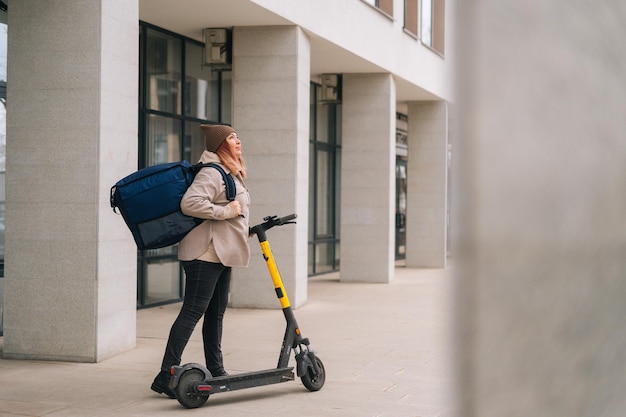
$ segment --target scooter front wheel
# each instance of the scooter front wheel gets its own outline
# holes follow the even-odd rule
[[[313,392],[318,391],[322,388],[325,382],[325,369],[323,364],[321,360],[317,357],[315,357],[316,365],[319,370],[318,376],[314,376],[314,370],[310,367],[308,368],[306,373],[300,378],[303,384],[308,390]]]
[[[176,397],[180,404],[187,408],[197,408],[203,405],[208,399],[209,395],[200,395],[195,392],[195,386],[199,383],[205,382],[204,381],[205,376],[203,371],[194,367],[184,372],[180,377],[175,390]]]

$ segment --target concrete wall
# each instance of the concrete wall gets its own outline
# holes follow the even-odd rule
[[[447,261],[447,193],[448,153],[448,119],[447,104],[443,102],[411,102],[408,107],[409,128],[408,133],[408,151],[407,166],[408,172],[407,201],[406,248],[406,267],[444,268]]]
[[[456,229],[461,234],[454,253],[459,255],[455,280],[458,417],[490,417],[621,416],[626,411],[626,339],[624,329],[626,290],[626,190],[626,118],[626,45],[626,3],[620,2],[478,0],[465,4],[460,20],[464,54],[459,71],[463,98],[458,112],[462,120],[454,150],[457,191],[454,207],[458,209]]]
[[[3,355],[7,357],[96,362],[135,346],[136,274],[136,251],[121,219],[113,214],[108,203],[109,188],[123,174],[136,169],[137,153],[137,75],[138,67],[137,30],[138,11],[136,2],[123,0],[61,0],[57,1],[25,0],[11,4],[8,62],[11,84],[8,93],[9,110],[7,119],[6,242],[4,341]]]
[[[292,304],[296,307],[304,303],[307,297],[307,260],[309,131],[310,59],[308,38],[299,27],[237,27],[234,32],[233,61],[233,124],[241,137],[249,175],[246,182],[250,189],[252,202],[250,225],[261,223],[264,216],[272,215],[282,216],[293,213],[298,213],[297,224],[273,229],[267,235]],[[232,286],[231,304],[236,307],[274,308],[280,307],[256,237],[250,240],[252,254],[249,268],[236,270]]]
[[[395,199],[395,88],[393,77],[389,74],[343,74],[343,117],[341,191],[341,281],[389,282],[393,279],[395,226],[394,227]]]

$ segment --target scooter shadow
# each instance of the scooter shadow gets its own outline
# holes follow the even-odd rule
[[[247,389],[210,395],[206,403],[199,407],[200,409],[208,407],[211,408],[216,408],[228,406],[239,403],[247,403],[271,399],[271,400],[290,395],[306,394],[308,391],[302,386],[293,385],[289,387],[283,387],[279,389],[272,389],[268,387],[258,387]],[[182,410],[187,410],[176,400],[167,400],[171,406],[171,411]]]
[[[203,407],[221,406],[230,405],[235,403],[259,401],[269,399],[274,399],[282,397],[286,395],[291,395],[308,392],[305,387],[293,385],[289,387],[283,387],[276,389],[258,387],[257,389],[254,388],[245,390],[216,394],[211,395],[206,403]]]

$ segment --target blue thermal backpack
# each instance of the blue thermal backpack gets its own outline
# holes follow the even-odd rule
[[[184,215],[179,207],[183,196],[199,170],[205,167],[211,167],[217,169],[221,174],[226,186],[226,196],[229,201],[234,200],[236,192],[234,180],[231,175],[226,173],[219,165],[212,163],[200,163],[192,165],[186,161],[159,164],[141,169],[120,180],[111,188],[110,197],[110,203],[114,213],[118,209],[133,236],[138,249],[143,250],[160,248],[178,243],[187,233],[204,220]]]

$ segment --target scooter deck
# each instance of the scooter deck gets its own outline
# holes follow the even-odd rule
[[[196,385],[195,389],[200,393],[204,392],[210,394],[233,391],[253,387],[273,384],[290,381],[294,380],[293,366],[286,368],[276,368],[265,370],[213,378],[200,382]]]

